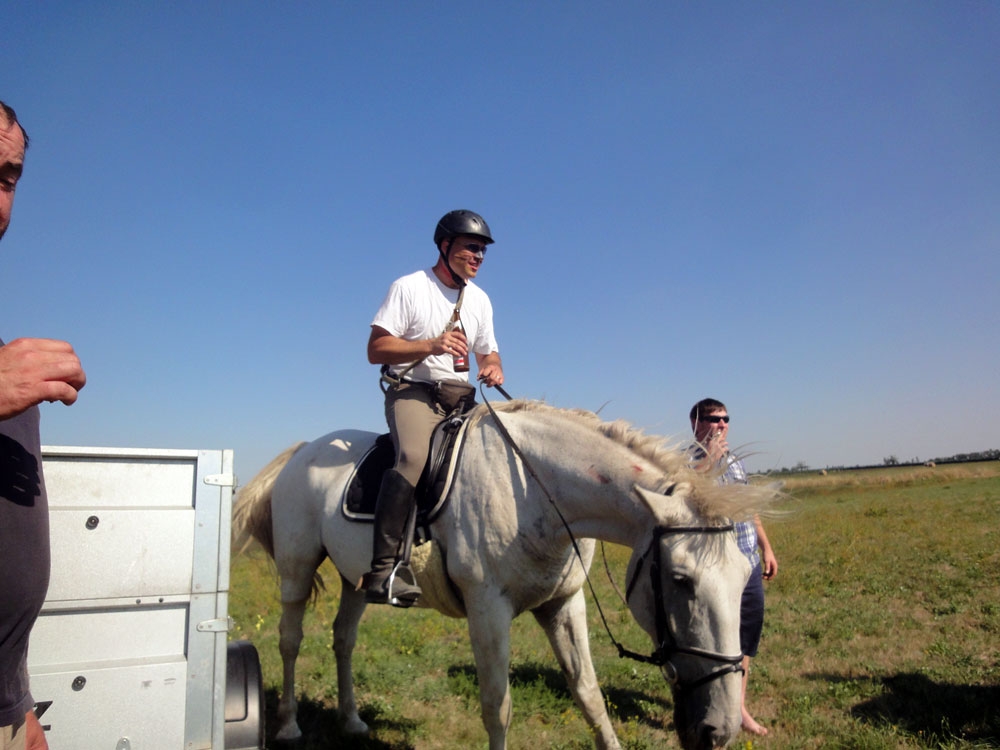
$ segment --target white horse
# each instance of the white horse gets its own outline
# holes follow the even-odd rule
[[[451,478],[447,504],[430,525],[431,535],[440,550],[447,576],[467,619],[478,677],[482,717],[492,750],[504,749],[512,713],[508,678],[510,626],[514,617],[529,610],[546,632],[577,704],[592,728],[598,748],[620,748],[591,663],[583,586],[596,539],[627,545],[634,551],[628,567],[628,605],[637,622],[652,636],[656,650],[649,660],[661,666],[674,692],[676,730],[685,748],[725,747],[740,728],[739,601],[750,570],[725,519],[745,517],[767,505],[772,491],[742,484],[725,486],[691,468],[686,454],[620,422],[605,423],[589,412],[557,409],[537,402],[515,401],[494,407],[477,406],[465,423],[460,461]],[[349,732],[364,733],[369,729],[358,715],[350,664],[365,594],[354,588],[371,561],[372,527],[348,520],[339,508],[356,464],[372,447],[376,434],[348,429],[293,447],[275,459],[238,494],[234,526],[238,545],[255,537],[275,559],[281,590],[280,650],[284,665],[284,682],[278,712],[279,740],[300,737],[293,681],[305,607],[314,589],[317,568],[328,555],[343,578],[341,600],[332,631],[337,665],[339,706]]]

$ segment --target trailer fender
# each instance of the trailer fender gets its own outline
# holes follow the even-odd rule
[[[261,668],[257,650],[248,640],[230,642],[227,646],[226,689],[225,702],[225,750],[263,750],[265,741],[265,707]]]

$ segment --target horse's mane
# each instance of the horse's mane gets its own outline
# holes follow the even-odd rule
[[[670,442],[664,437],[648,434],[624,420],[605,421],[592,411],[576,408],[559,408],[537,400],[518,399],[502,403],[490,403],[496,412],[534,412],[557,419],[569,420],[593,430],[616,442],[660,469],[664,476],[661,486],[648,488],[661,492],[670,485],[683,482],[692,486],[690,495],[692,510],[710,520],[725,518],[741,520],[769,511],[782,495],[776,485],[719,484],[720,471],[699,471],[694,468],[689,443]],[[490,415],[486,406],[482,404],[471,414],[474,419],[488,419]]]

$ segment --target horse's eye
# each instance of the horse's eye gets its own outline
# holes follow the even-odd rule
[[[673,583],[679,588],[689,592],[693,592],[694,586],[692,578],[686,575],[679,573],[674,573],[672,576]]]

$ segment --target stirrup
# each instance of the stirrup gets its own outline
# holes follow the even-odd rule
[[[386,579],[366,587],[365,599],[366,603],[388,604],[402,608],[409,608],[415,604],[422,592],[407,564],[400,559],[395,565]],[[397,573],[405,574],[397,577]]]
[[[394,567],[385,583],[388,602],[395,607],[407,608],[413,606],[422,594],[422,590],[416,582],[415,577],[406,562],[400,560]]]

